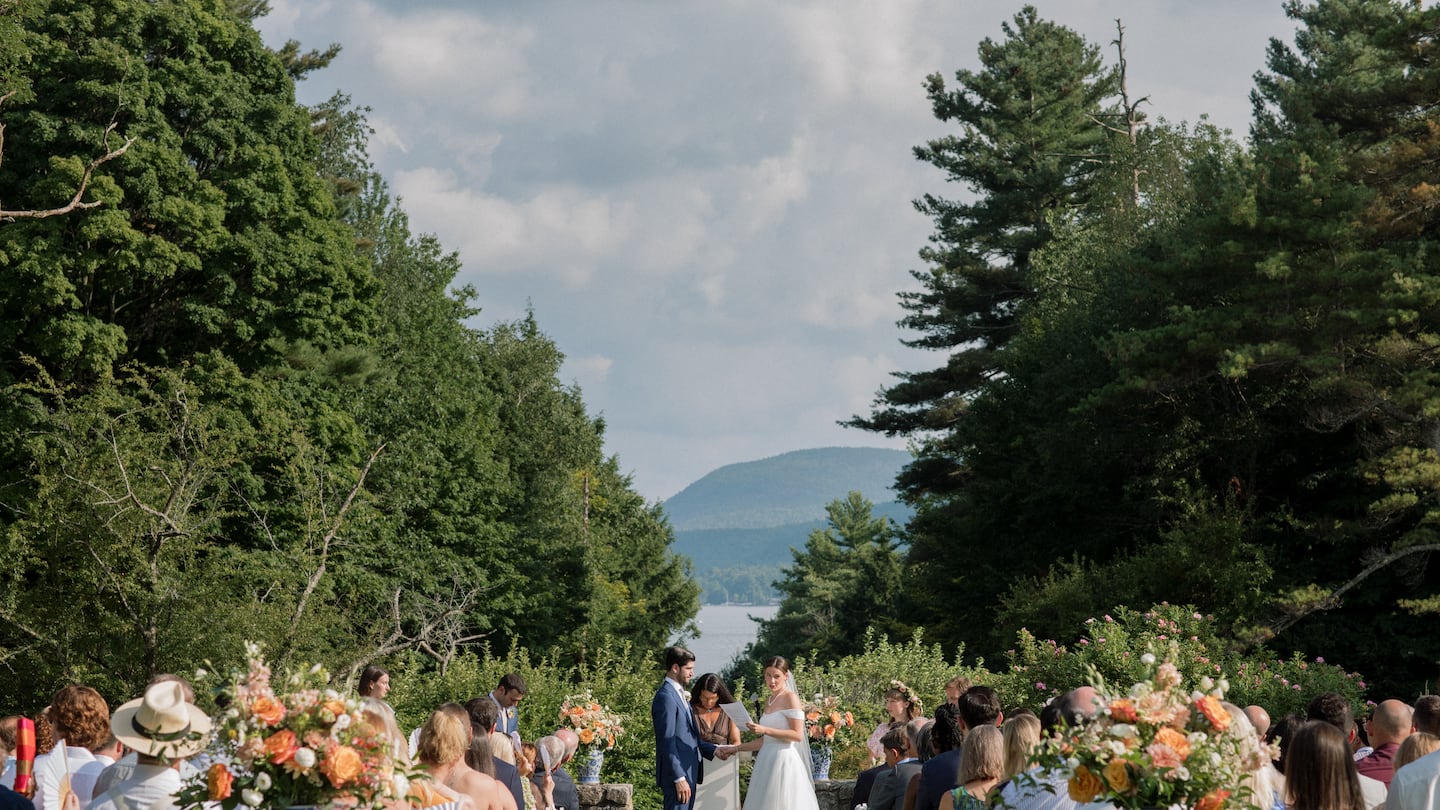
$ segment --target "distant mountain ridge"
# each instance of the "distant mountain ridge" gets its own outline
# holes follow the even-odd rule
[[[802,548],[812,531],[826,527],[826,505],[857,490],[875,505],[874,514],[903,525],[913,512],[907,505],[896,502],[892,488],[895,477],[911,458],[908,452],[881,448],[846,448],[832,447],[790,452],[762,460],[727,465],[707,474],[662,504],[676,532],[675,551],[691,558],[704,603],[744,602],[761,604],[777,596],[770,583],[781,577],[781,569],[792,562],[791,548]]]
[[[908,452],[885,448],[855,448],[831,447],[794,451],[759,460],[728,465],[712,471],[664,502],[664,508],[676,531],[704,529],[761,529],[825,519],[825,505],[856,490],[877,504],[896,500],[892,488],[896,475],[911,458]]]

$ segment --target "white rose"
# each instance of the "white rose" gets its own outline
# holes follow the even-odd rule
[[[254,788],[258,791],[264,792],[269,790],[272,785],[272,780],[268,773],[262,771],[257,774],[254,781]]]
[[[1205,692],[1211,691],[1215,687],[1215,682],[1209,676],[1201,677],[1200,684],[1200,689]]]
[[[343,730],[347,728],[351,725],[351,716],[348,714],[341,714],[336,719],[336,720],[332,726],[332,734]]]
[[[1223,678],[1218,681],[1217,686],[1221,693],[1225,693],[1229,691],[1229,685],[1228,680]]]
[[[1127,738],[1135,735],[1135,730],[1133,726],[1122,723],[1117,723],[1110,727],[1109,733],[1113,736],[1119,738]]]
[[[306,747],[301,747],[295,753],[293,758],[297,766],[306,770],[313,768],[316,762],[316,755],[313,749]]]
[[[247,788],[241,790],[241,798],[244,804],[250,807],[258,807],[264,800],[264,795],[259,791]]]
[[[1152,654],[1147,652],[1141,656],[1141,660],[1143,664],[1147,665],[1152,665],[1156,662],[1156,657]]]

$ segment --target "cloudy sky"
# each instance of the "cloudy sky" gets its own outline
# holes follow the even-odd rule
[[[564,377],[581,385],[589,409],[607,419],[607,446],[649,500],[667,498],[717,466],[819,446],[896,446],[904,443],[836,426],[836,421],[865,411],[892,371],[933,366],[941,360],[902,348],[896,291],[908,288],[931,224],[910,205],[922,193],[959,194],[936,170],[913,159],[911,147],[949,131],[931,115],[921,85],[926,74],[977,67],[976,46],[1022,6],[1007,0],[709,0],[272,0],[273,12],[258,25],[272,46],[294,37],[307,47],[344,46],[336,62],[301,85],[301,101],[316,102],[341,89],[372,110],[372,157],[407,209],[417,232],[436,233],[465,263],[460,282],[476,286],[483,311],[476,326],[518,318],[529,308],[567,355]],[[1248,93],[1270,37],[1289,39],[1294,27],[1272,0],[1037,0],[1040,15],[1073,27],[1112,56],[1116,17],[1125,24],[1132,96],[1150,95],[1149,114],[1193,122],[1203,113],[1244,137],[1249,119]]]

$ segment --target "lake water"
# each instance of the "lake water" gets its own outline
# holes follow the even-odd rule
[[[748,617],[772,619],[778,611],[778,605],[705,605],[700,608],[697,619],[701,634],[699,638],[688,641],[687,646],[696,656],[696,675],[719,671],[725,668],[747,645],[755,640],[758,625]]]

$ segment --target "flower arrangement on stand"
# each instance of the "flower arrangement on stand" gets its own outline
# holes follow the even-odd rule
[[[850,743],[856,720],[850,711],[843,710],[837,697],[817,693],[812,702],[807,702],[803,705],[806,731],[812,747],[813,777],[817,780],[828,779],[835,747]]]
[[[1100,802],[1126,808],[1184,807],[1196,810],[1271,806],[1271,796],[1250,796],[1251,774],[1268,762],[1271,751],[1252,734],[1242,735],[1232,729],[1232,717],[1221,703],[1228,683],[1203,677],[1197,690],[1185,692],[1178,669],[1168,661],[1157,665],[1155,655],[1147,653],[1140,658],[1151,674],[1122,693],[1109,688],[1092,667],[1090,673],[1101,707],[1093,721],[1068,728],[1042,748],[1032,761],[1051,771],[1067,774],[1069,797],[1078,802]]]
[[[299,806],[381,807],[386,800],[407,797],[408,782],[404,774],[396,771],[392,742],[383,729],[374,727],[361,712],[358,698],[347,698],[327,687],[329,677],[319,664],[290,676],[286,682],[287,692],[276,692],[271,683],[271,672],[257,644],[247,644],[247,670],[234,675],[220,702],[225,708],[215,719],[212,750],[214,764],[191,779],[178,796],[180,807],[193,807],[212,801],[225,810],[252,808],[271,810]]]
[[[624,715],[614,712],[596,700],[588,689],[578,694],[566,696],[559,712],[562,726],[568,726],[576,732],[580,745],[576,760],[580,762],[578,782],[586,783],[597,783],[603,763],[604,752],[615,747],[619,738],[625,735]]]

